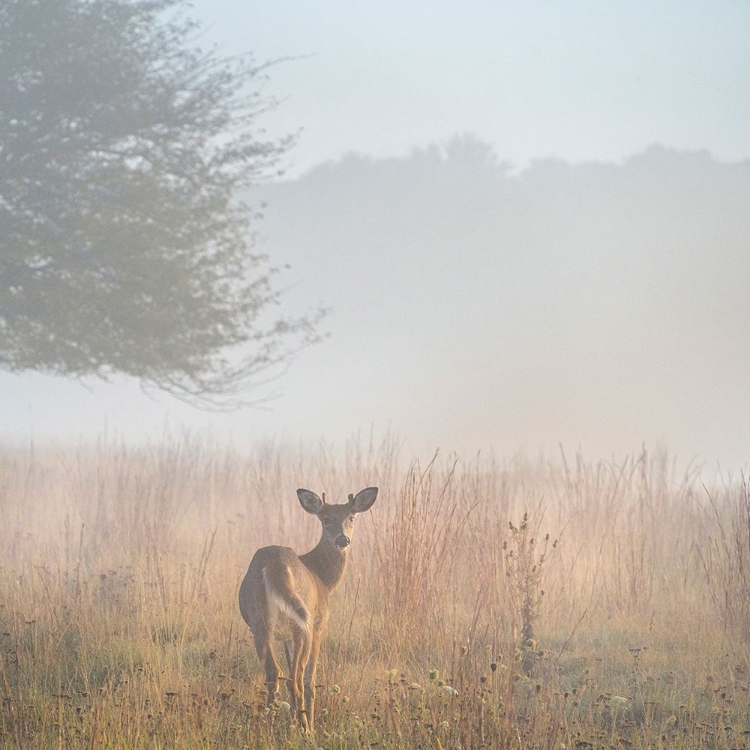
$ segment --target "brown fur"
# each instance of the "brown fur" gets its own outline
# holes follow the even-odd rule
[[[369,510],[377,495],[377,488],[368,488],[349,498],[346,504],[330,505],[309,490],[298,489],[298,496],[304,509],[320,519],[323,531],[319,544],[308,553],[298,556],[289,547],[273,546],[261,548],[255,553],[240,588],[239,601],[241,614],[253,633],[256,650],[264,670],[269,704],[276,698],[283,673],[275,657],[273,649],[274,637],[280,625],[287,624],[291,632],[291,648],[286,648],[290,675],[289,684],[293,708],[301,725],[308,731],[312,730],[314,721],[315,678],[322,634],[328,618],[330,595],[344,573],[355,514]]]

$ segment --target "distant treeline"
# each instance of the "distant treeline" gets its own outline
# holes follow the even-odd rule
[[[540,409],[599,412],[605,429],[627,432],[626,423],[633,419],[632,440],[652,438],[645,416],[650,414],[663,436],[703,430],[707,419],[735,419],[747,402],[746,380],[750,367],[750,269],[750,161],[723,164],[706,152],[684,152],[656,145],[620,163],[569,163],[555,159],[541,159],[519,170],[497,157],[493,148],[468,135],[443,145],[415,150],[406,157],[375,159],[355,154],[321,165],[298,178],[261,186],[253,199],[266,201],[266,220],[261,224],[262,246],[276,261],[292,263],[295,295],[332,306],[331,326],[338,342],[358,352],[360,339],[368,338],[368,353],[392,375],[412,383],[411,390],[400,393],[403,402],[429,382],[447,381],[456,399],[485,403],[502,400],[528,403],[517,413],[498,412],[497,420],[526,418],[534,402]],[[446,389],[437,386],[424,398],[444,399]],[[550,423],[543,422],[537,431],[547,435]],[[691,424],[675,423],[677,412]],[[460,393],[461,381],[471,393]]]

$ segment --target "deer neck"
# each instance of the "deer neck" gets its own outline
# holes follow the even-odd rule
[[[317,576],[328,590],[332,590],[340,581],[344,572],[347,560],[346,550],[340,549],[329,542],[325,543],[322,539],[317,546],[309,552],[299,557],[300,561],[313,573]]]

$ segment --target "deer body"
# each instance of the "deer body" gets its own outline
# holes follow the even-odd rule
[[[308,731],[312,730],[314,721],[315,677],[322,636],[328,617],[330,595],[344,574],[355,514],[368,510],[376,499],[378,488],[366,488],[355,496],[349,495],[349,503],[329,505],[315,493],[300,488],[297,492],[302,508],[320,519],[322,526],[322,536],[316,547],[308,553],[298,556],[291,548],[280,546],[267,546],[256,551],[240,588],[239,601],[241,614],[253,633],[256,651],[264,670],[269,704],[276,698],[283,673],[275,657],[273,649],[274,637],[284,627],[290,632],[290,643],[287,647],[291,701],[299,722]]]

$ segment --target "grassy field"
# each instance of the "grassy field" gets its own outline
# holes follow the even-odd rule
[[[0,746],[22,748],[372,748],[750,748],[750,488],[745,477],[710,476],[696,469],[680,474],[666,458],[642,453],[610,463],[560,456],[551,461],[433,458],[409,462],[392,439],[373,445],[355,440],[339,452],[327,446],[292,448],[267,444],[245,453],[186,438],[148,447],[107,444],[60,451],[0,450],[0,652]],[[370,484],[381,487],[376,506],[359,520],[346,575],[336,594],[319,670],[318,713],[314,737],[302,736],[284,704],[264,709],[252,639],[237,610],[237,589],[256,547],[279,542],[305,552],[317,542],[320,525],[297,504],[296,487],[308,487],[338,501]]]

